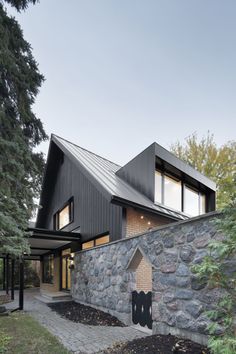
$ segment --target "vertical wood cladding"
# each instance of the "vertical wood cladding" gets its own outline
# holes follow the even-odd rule
[[[48,211],[44,212],[44,216],[39,225],[36,225],[39,227],[53,229],[53,215],[72,197],[74,197],[74,221],[63,229],[65,231],[71,231],[79,227],[82,237],[82,241],[85,241],[94,236],[105,232],[109,232],[111,241],[121,238],[122,232],[122,207],[111,204],[91,183],[70,160],[68,157],[64,156],[63,162],[59,165],[57,173],[54,177],[54,184],[48,194],[47,205],[42,206]]]
[[[119,177],[126,181],[137,190],[154,202],[155,174],[155,144],[152,144],[146,149],[129,162],[119,170],[116,173]]]

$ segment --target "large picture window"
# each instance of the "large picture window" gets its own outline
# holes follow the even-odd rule
[[[177,210],[181,211],[181,181],[173,179],[165,175],[164,178],[164,203],[165,205]]]
[[[46,256],[43,257],[43,283],[46,283],[53,284],[54,278],[54,257],[51,253],[50,255]]]
[[[67,204],[54,215],[54,229],[59,230],[63,228],[69,224],[73,221],[73,199],[70,199]]]
[[[160,203],[178,211],[182,211],[191,216],[195,216],[206,213],[206,198],[205,194],[186,185],[179,180],[174,177],[168,175],[163,172],[155,170],[155,202]],[[184,196],[184,200],[182,200],[182,196]]]

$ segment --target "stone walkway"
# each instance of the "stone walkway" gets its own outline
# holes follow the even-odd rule
[[[24,310],[37,320],[42,325],[48,329],[53,335],[57,336],[60,341],[67,349],[76,354],[83,354],[102,353],[102,351],[118,342],[124,342],[149,335],[132,327],[118,327],[96,326],[91,326],[73,322],[61,317],[55,312],[54,312],[45,304],[35,299],[34,296],[38,294],[38,291],[32,290],[27,290],[24,297],[25,302],[24,306]],[[10,308],[16,308],[18,305],[17,298],[14,303],[10,303],[5,307]]]

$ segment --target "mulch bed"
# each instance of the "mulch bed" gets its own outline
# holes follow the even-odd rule
[[[74,322],[78,322],[83,324],[97,326],[112,326],[125,327],[125,325],[115,317],[109,314],[91,307],[80,304],[73,301],[67,302],[61,302],[49,304],[47,305],[54,311],[55,311],[62,316]]]
[[[152,335],[144,338],[136,339],[125,344],[118,344],[113,347],[102,352],[104,354],[173,354],[210,354],[208,349],[198,344],[188,340],[183,340],[171,335]]]

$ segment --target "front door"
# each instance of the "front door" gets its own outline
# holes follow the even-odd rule
[[[69,261],[70,255],[70,249],[67,249],[62,251],[61,260],[61,271],[62,269],[61,276],[61,286],[62,290],[69,291],[71,287],[71,277],[69,265],[70,265],[70,259]]]

